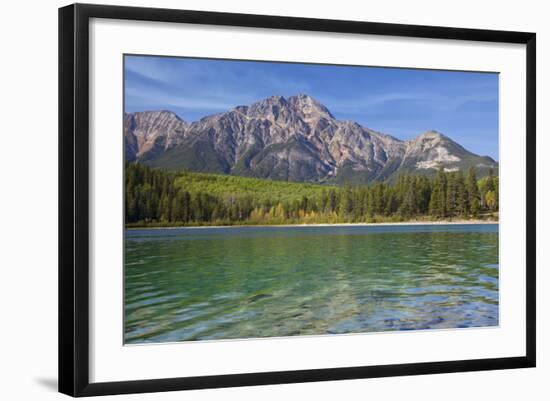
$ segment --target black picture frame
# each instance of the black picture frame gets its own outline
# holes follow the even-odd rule
[[[227,387],[411,375],[535,367],[536,360],[536,298],[535,287],[536,273],[535,246],[536,226],[535,183],[536,75],[536,33],[425,26],[225,13],[97,5],[75,4],[59,8],[59,391],[72,396],[87,396]],[[150,21],[227,26],[344,33],[524,44],[526,48],[526,143],[527,159],[526,262],[526,355],[517,357],[387,365],[222,375],[113,382],[90,383],[89,378],[89,183],[88,175],[89,171],[89,74],[89,22],[91,18]]]

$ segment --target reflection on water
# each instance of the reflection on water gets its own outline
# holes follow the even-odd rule
[[[488,225],[397,226],[259,227],[139,230],[126,230],[125,246],[125,343],[133,343],[329,334],[418,329],[498,326],[498,225]]]

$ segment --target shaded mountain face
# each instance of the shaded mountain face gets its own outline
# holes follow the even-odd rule
[[[473,154],[441,133],[429,131],[410,141],[402,141],[389,135],[376,132],[351,121],[336,120],[328,109],[310,96],[300,95],[287,98],[280,96],[273,96],[248,106],[239,106],[229,111],[206,117],[189,125],[173,113],[166,111],[125,114],[124,128],[126,160],[143,162],[151,166],[172,169],[219,173],[301,182],[332,183],[363,183],[392,180],[402,173],[433,174],[441,167],[449,172],[474,166],[480,175],[486,174],[490,168],[497,169],[499,164],[487,156],[483,157]]]
[[[125,152],[126,160],[130,161],[139,160],[143,161],[155,158],[170,149],[182,143],[185,138],[185,134],[188,124],[179,118],[176,114],[169,111],[156,111],[152,112],[139,112],[124,115],[124,130]]]

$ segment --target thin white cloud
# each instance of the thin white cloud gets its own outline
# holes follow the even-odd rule
[[[341,99],[331,98],[327,99],[327,106],[335,112],[339,112],[348,114],[359,113],[364,113],[377,107],[384,106],[388,103],[399,101],[405,101],[416,102],[426,104],[432,108],[439,111],[452,111],[470,102],[482,102],[497,101],[499,96],[493,95],[481,94],[463,95],[453,96],[453,94],[445,95],[438,93],[432,93],[422,92],[418,93],[412,92],[394,92],[392,93],[376,94],[352,98]]]

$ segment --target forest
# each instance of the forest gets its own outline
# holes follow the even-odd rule
[[[138,163],[125,163],[125,214],[127,227],[160,226],[238,225],[305,224],[422,221],[462,219],[498,219],[499,202],[498,177],[491,171],[488,176],[478,180],[474,169],[470,168],[465,174],[461,171],[446,172],[441,169],[431,178],[424,175],[402,175],[393,183],[376,183],[366,186],[356,186],[346,185],[339,187],[258,179],[233,176],[186,172],[172,172],[148,167]]]

